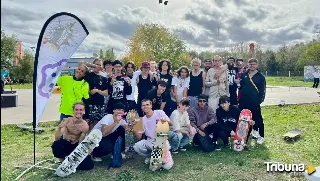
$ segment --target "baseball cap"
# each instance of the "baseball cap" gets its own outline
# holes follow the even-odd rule
[[[115,104],[113,108],[116,109],[120,109],[124,110],[125,109],[125,105],[121,103],[116,103],[118,104]]]
[[[146,61],[142,62],[141,68],[150,68],[150,63]]]

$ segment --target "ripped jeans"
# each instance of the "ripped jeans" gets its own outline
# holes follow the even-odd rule
[[[183,147],[189,144],[190,140],[194,139],[193,138],[191,135],[190,131],[188,127],[182,127],[181,129],[188,131],[189,135],[188,137],[186,134],[185,134],[178,132],[170,132],[169,135],[170,133],[169,139],[168,139],[171,146],[171,149],[174,151],[176,151],[178,148]],[[194,133],[196,133],[195,127],[194,129],[192,126],[193,132]]]

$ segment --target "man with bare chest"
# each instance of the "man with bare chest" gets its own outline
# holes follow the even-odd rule
[[[64,119],[63,120],[58,127],[58,128],[55,135],[55,140],[52,146],[53,155],[61,162],[70,154],[73,152],[73,151],[78,145],[86,136],[89,131],[89,127],[86,121],[82,119],[85,109],[85,107],[83,103],[77,102],[79,103],[75,103],[73,107],[74,115],[73,117],[69,117]],[[82,170],[89,170],[93,168],[94,164],[90,156],[87,156],[81,163],[78,167],[77,169]]]

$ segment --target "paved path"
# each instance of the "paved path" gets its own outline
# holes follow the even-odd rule
[[[294,104],[307,103],[320,102],[320,98],[318,92],[320,92],[320,89],[316,89],[300,87],[290,87],[272,86],[268,86],[267,89],[266,99],[262,106],[269,105],[277,105],[282,99],[287,104]],[[32,89],[21,89],[17,90],[18,98],[18,107],[10,108],[1,108],[1,125],[7,124],[32,123]],[[40,122],[47,121],[58,120],[60,115],[58,111],[60,104],[60,94],[52,94],[49,101],[44,113],[41,118]]]

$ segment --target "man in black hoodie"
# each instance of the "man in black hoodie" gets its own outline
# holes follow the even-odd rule
[[[263,144],[264,140],[264,126],[263,119],[261,113],[261,109],[260,104],[264,101],[265,97],[266,87],[266,82],[265,78],[258,70],[258,61],[253,58],[249,60],[249,70],[241,75],[240,82],[241,97],[239,101],[239,110],[248,109],[252,112],[252,117],[255,122],[255,126],[253,128],[255,132],[254,131],[254,136],[258,138],[257,143],[259,144]],[[237,79],[236,83],[239,83]],[[251,131],[250,129],[249,133],[249,135]]]
[[[225,147],[228,146],[228,137],[232,137],[236,135],[236,130],[239,118],[241,111],[236,107],[231,105],[229,97],[225,96],[223,96],[219,98],[219,103],[220,107],[216,110],[217,121],[220,127],[220,131],[218,135],[222,140],[224,144]],[[249,123],[250,125],[254,125],[254,121],[250,119]],[[250,148],[246,145],[245,148],[247,150]],[[247,140],[248,141],[249,134],[248,133]],[[251,126],[250,129],[252,129]]]

